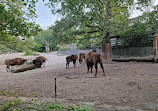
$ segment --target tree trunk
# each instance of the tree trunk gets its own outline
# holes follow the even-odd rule
[[[102,44],[102,54],[103,58],[107,60],[111,60],[112,56],[112,52],[111,43],[104,43],[106,44]]]
[[[33,64],[27,64],[25,65],[13,66],[11,69],[12,74],[13,73],[16,73],[25,71],[30,70],[41,67]]]
[[[153,53],[155,60],[156,64],[158,62],[158,58],[157,45],[158,33],[158,22],[157,24],[157,30],[156,37],[153,42]]]
[[[50,50],[49,46],[49,43],[46,41],[45,40],[46,46],[46,52],[49,53],[49,48]]]

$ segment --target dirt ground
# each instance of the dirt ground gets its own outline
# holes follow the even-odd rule
[[[113,62],[105,61],[104,66],[106,76],[103,76],[102,70],[99,65],[98,69],[99,69],[97,77],[93,76],[95,71],[93,68],[93,73],[87,74],[87,69],[86,65],[82,65],[77,61],[76,67],[74,68],[72,63],[70,64],[70,68],[68,69],[65,68],[66,61],[65,58],[67,56],[58,56],[55,52],[47,54],[40,54],[48,58],[48,60],[45,67],[40,68],[23,72],[17,73],[6,72],[4,61],[5,59],[10,58],[20,57],[27,58],[35,58],[35,56],[22,56],[22,53],[10,54],[0,55],[0,91],[1,95],[0,99],[2,100],[4,91],[8,91],[13,96],[25,97],[30,98],[36,97],[37,98],[46,98],[48,101],[55,97],[54,94],[54,78],[57,78],[57,100],[59,103],[70,104],[85,105],[89,105],[96,106],[104,108],[116,106],[119,106],[119,111],[122,107],[126,107],[127,109],[131,108],[149,111],[158,111],[158,63],[134,62]]]

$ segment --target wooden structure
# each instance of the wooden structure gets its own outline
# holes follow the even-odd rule
[[[113,58],[112,61],[123,62],[137,61],[138,62],[155,62],[154,58],[152,57],[130,57],[128,58]]]
[[[103,58],[107,60],[111,60],[112,58],[112,50],[111,43],[105,43],[107,44],[102,44],[102,48],[101,51],[102,49],[102,54]]]
[[[158,34],[158,22],[157,24],[157,31],[156,36],[153,42],[153,53],[155,60],[155,62],[158,62],[158,53],[157,46]]]

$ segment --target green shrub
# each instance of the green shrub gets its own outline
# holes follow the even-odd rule
[[[11,52],[16,52],[16,51],[6,47],[7,46],[5,46],[1,44],[0,45],[0,54],[2,54],[10,52],[13,53]]]
[[[60,50],[63,51],[71,49],[66,47],[61,47]]]
[[[33,51],[29,49],[27,49],[24,55],[26,56],[33,55],[34,55]]]
[[[55,47],[54,50],[54,51],[58,51],[59,47]]]
[[[35,47],[33,49],[34,51],[41,52],[43,50],[41,48],[43,45],[39,43],[35,43]]]

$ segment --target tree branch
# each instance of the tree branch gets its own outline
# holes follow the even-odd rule
[[[102,4],[104,3],[100,0],[98,1]]]
[[[89,33],[95,33],[101,31],[99,30],[95,30],[93,31],[87,31],[89,32],[83,31],[79,31],[81,32],[76,31],[75,34],[77,35]]]
[[[91,39],[95,39],[99,37],[100,37],[101,33],[100,35],[91,37],[89,38],[81,38],[76,40],[82,40]]]
[[[92,26],[87,24],[86,26],[88,27],[101,29],[99,26]]]

